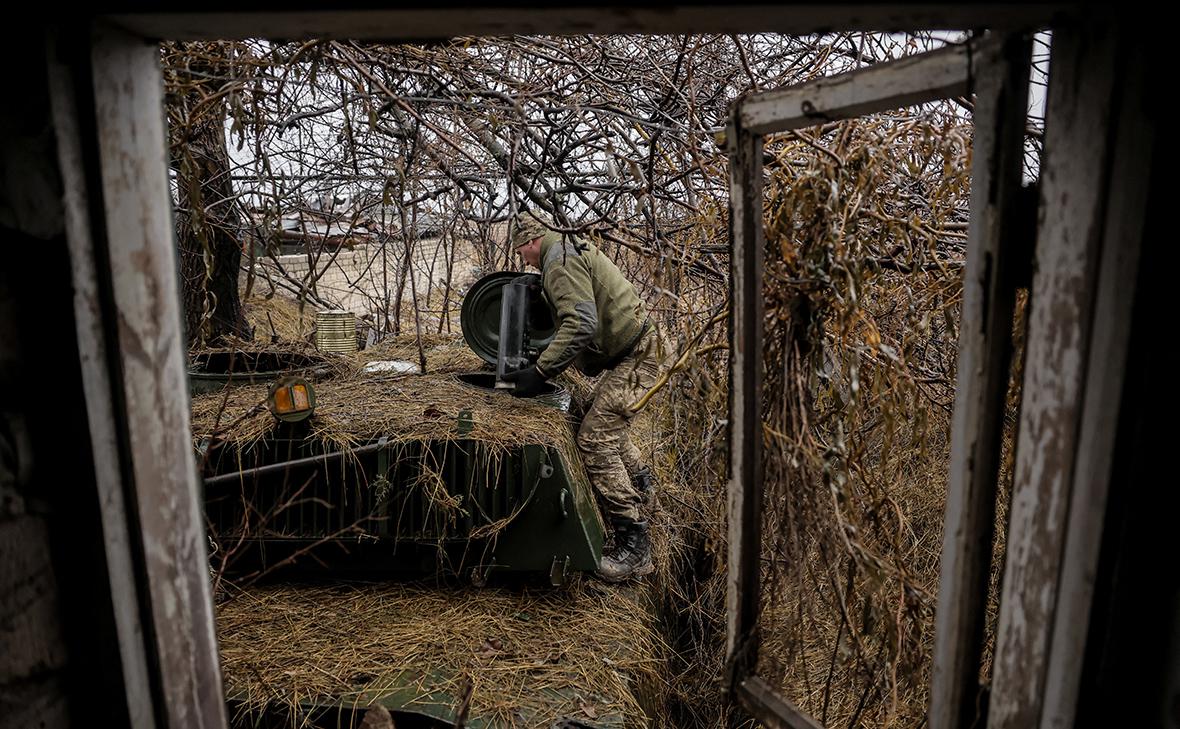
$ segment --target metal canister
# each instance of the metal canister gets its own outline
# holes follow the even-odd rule
[[[323,310],[316,313],[316,328],[315,343],[317,348],[321,351],[344,353],[357,352],[357,335],[355,314],[351,311],[337,310]]]

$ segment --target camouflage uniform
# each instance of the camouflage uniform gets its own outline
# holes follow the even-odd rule
[[[638,508],[641,498],[628,474],[635,474],[643,465],[641,455],[628,436],[633,415],[630,409],[655,383],[663,357],[661,342],[654,330],[649,329],[643,335],[630,355],[602,377],[596,388],[594,400],[582,422],[577,435],[577,444],[590,479],[603,499],[610,517],[621,517],[636,521],[640,519]]]
[[[630,409],[654,384],[665,355],[662,341],[648,320],[646,309],[634,287],[611,260],[589,243],[564,241],[559,233],[547,232],[541,242],[542,286],[560,324],[554,338],[536,364],[543,374],[550,378],[572,364],[591,377],[607,369],[595,391],[594,399],[578,431],[577,443],[590,479],[604,501],[608,518],[638,521],[640,497],[629,476],[642,466],[640,451],[630,442],[629,431],[634,414]]]

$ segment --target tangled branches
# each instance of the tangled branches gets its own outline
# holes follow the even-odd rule
[[[506,242],[509,221],[524,208],[548,211],[560,231],[594,239],[638,286],[665,331],[680,336],[679,373],[664,390],[657,460],[680,483],[695,485],[665,503],[684,539],[675,598],[687,651],[716,656],[724,580],[723,485],[726,337],[711,321],[726,308],[728,163],[718,139],[732,101],[745,91],[785,86],[941,45],[934,37],[840,34],[804,38],[708,36],[459,39],[397,46],[327,41],[166,46],[164,54],[180,219],[195,230],[207,286],[243,271],[247,293],[257,278],[317,305],[340,305],[323,278],[352,245],[367,251],[345,285],[362,297],[379,334],[447,327],[466,280],[486,270],[516,266]],[[759,669],[825,724],[911,722],[923,704],[937,569],[969,183],[970,128],[960,103],[834,124],[769,140],[767,148],[765,427],[767,445],[765,647]],[[222,165],[200,167],[194,143],[197,129],[221,130],[229,139]],[[718,666],[682,667],[698,699]],[[240,265],[210,238],[210,230],[226,231],[245,255]],[[202,294],[189,302],[206,322],[225,297]],[[294,239],[306,264],[296,268],[284,253]],[[324,230],[317,236],[306,220],[311,212]]]
[[[450,293],[468,258],[479,271],[513,267],[504,226],[526,207],[550,212],[560,230],[595,237],[653,297],[682,308],[684,295],[713,297],[725,284],[726,157],[714,135],[724,127],[731,101],[744,91],[792,84],[941,44],[936,38],[839,33],[805,38],[774,36],[619,36],[474,38],[393,46],[336,41],[215,43],[165,46],[163,55],[182,236],[202,264],[186,267],[191,310],[202,312],[198,325],[238,318],[233,310],[236,251],[244,251],[247,294],[256,277],[318,305],[343,305],[319,284],[341,255],[338,242],[373,241],[364,271],[351,274],[345,288],[361,297],[381,331],[400,332],[402,316],[430,308],[440,327],[458,298]],[[303,241],[308,265],[293,271],[279,255],[290,240]],[[318,237],[299,216],[314,212],[329,230]],[[199,141],[219,130],[228,133],[229,148]],[[438,301],[429,290],[444,272]],[[705,317],[713,302],[692,310]],[[425,251],[423,236],[440,243]]]
[[[795,139],[777,142],[768,191],[765,380],[767,503],[769,582],[765,631],[770,638],[761,669],[790,687],[795,699],[822,720],[883,725],[895,719],[917,720],[923,705],[940,543],[968,197],[970,127],[952,112],[936,110],[916,116],[898,115],[834,125],[822,131],[823,152]]]

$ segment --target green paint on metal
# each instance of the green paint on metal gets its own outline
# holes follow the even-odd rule
[[[462,436],[470,434],[474,427],[474,422],[471,410],[465,409],[460,411],[457,419],[456,434]]]
[[[463,575],[474,569],[481,573],[530,572],[552,577],[555,561],[568,565],[568,571],[594,571],[602,554],[604,529],[582,469],[566,462],[559,449],[534,443],[498,453],[476,440],[460,440],[404,443],[377,441],[378,448],[334,464],[308,463],[249,478],[250,509],[272,515],[265,535],[247,535],[263,564],[273,563],[318,540],[349,542],[349,549],[338,552],[350,568],[376,567],[412,572],[446,567]],[[236,471],[253,462],[272,464],[303,459],[310,455],[308,442],[294,438],[266,441],[241,454],[217,454],[211,459],[216,470]],[[206,512],[215,531],[230,537],[245,523],[239,480],[206,484]],[[297,508],[279,508],[289,501],[293,483],[302,488]],[[364,535],[334,538],[333,534],[355,534],[351,524],[362,524]],[[299,562],[314,571],[321,560],[308,558]],[[315,555],[326,559],[335,552],[326,546]],[[429,489],[443,487],[446,494]]]
[[[526,483],[536,479],[536,490],[527,507],[521,511],[516,521],[498,537],[495,554],[500,569],[515,571],[551,572],[555,560],[568,560],[569,569],[587,571],[596,569],[602,553],[604,530],[600,517],[591,497],[589,485],[569,467],[556,449],[532,445],[523,447],[521,457]],[[572,499],[562,497],[563,491],[573,495]]]

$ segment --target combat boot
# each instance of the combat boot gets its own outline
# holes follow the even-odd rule
[[[632,483],[640,497],[641,503],[646,505],[650,503],[656,488],[656,479],[654,474],[649,466],[642,466],[631,478]]]
[[[615,531],[615,548],[601,558],[597,574],[602,580],[613,583],[620,582],[632,577],[637,577],[651,574],[654,570],[651,553],[647,521],[635,521],[624,519],[612,520]]]

